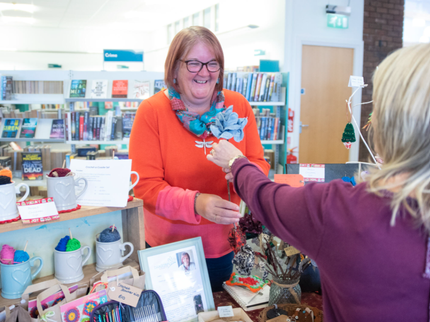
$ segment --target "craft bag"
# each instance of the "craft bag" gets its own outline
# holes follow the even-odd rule
[[[132,273],[132,277],[130,278],[120,280],[121,283],[133,286],[143,290],[145,285],[145,275],[144,271],[143,274],[139,275],[138,271],[134,268],[130,266],[126,266],[124,267],[119,269],[111,270],[107,270],[101,277],[101,282],[106,283],[107,282],[109,287],[116,285],[117,281],[116,280],[108,283],[108,280],[109,277],[120,276],[118,275],[124,274],[130,272]]]
[[[79,284],[78,288],[75,292],[71,293],[69,292],[68,287],[61,285],[59,281],[55,279],[52,280],[32,285],[31,285],[23,292],[22,298],[26,300],[24,307],[28,308],[28,304],[29,294],[38,291],[45,289],[44,291],[37,295],[37,307],[39,314],[38,319],[31,318],[31,322],[62,322],[60,308],[61,305],[71,301],[86,294],[88,285],[86,284]],[[44,310],[43,309],[41,303],[45,299],[61,290],[66,298],[55,305]]]
[[[32,322],[32,320],[28,312],[24,308],[20,307],[15,307],[10,313],[8,306],[5,307],[6,315],[6,322]]]

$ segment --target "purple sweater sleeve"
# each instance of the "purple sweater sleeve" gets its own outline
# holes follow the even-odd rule
[[[245,158],[241,158],[234,162],[232,172],[235,178],[234,186],[239,196],[246,202],[255,218],[263,223],[274,235],[291,244],[310,257],[317,260],[321,242],[324,234],[323,216],[324,210],[324,197],[327,195],[328,185],[324,184],[309,184],[304,187],[298,188],[293,188],[288,185],[275,183],[266,177],[256,166],[252,164]]]

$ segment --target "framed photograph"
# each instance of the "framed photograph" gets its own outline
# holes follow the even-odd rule
[[[202,244],[201,237],[198,237],[182,241],[138,251],[139,259],[141,270],[145,272],[146,278],[146,289],[151,289],[156,291],[161,298],[168,321],[175,322],[198,321],[198,313],[201,312],[215,310],[214,302]]]

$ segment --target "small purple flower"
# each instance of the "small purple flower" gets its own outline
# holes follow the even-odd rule
[[[247,118],[239,118],[237,113],[233,112],[233,107],[232,105],[224,111],[216,115],[215,125],[210,125],[210,129],[213,135],[219,139],[222,138],[228,140],[232,138],[237,142],[239,142],[243,139],[244,135],[243,129],[247,123]]]

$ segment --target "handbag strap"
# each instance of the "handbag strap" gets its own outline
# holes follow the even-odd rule
[[[124,267],[119,269],[113,270],[109,270],[104,273],[101,277],[101,281],[104,283],[107,283],[108,281],[108,277],[117,276],[131,271],[134,280],[139,278],[139,274],[137,270],[134,268],[130,266],[126,266]]]
[[[46,314],[42,307],[41,302],[42,301],[48,297],[56,293],[61,290],[63,293],[65,297],[66,302],[69,302],[73,300],[68,289],[68,288],[61,284],[57,284],[44,291],[38,295],[36,299],[37,301],[37,308],[40,316],[41,315]],[[46,310],[49,311],[49,308]]]
[[[25,290],[21,297],[24,300],[28,303],[30,294],[36,292],[47,289],[55,285],[60,284],[60,282],[56,279],[50,279],[52,280],[45,281],[40,283],[29,285]]]

